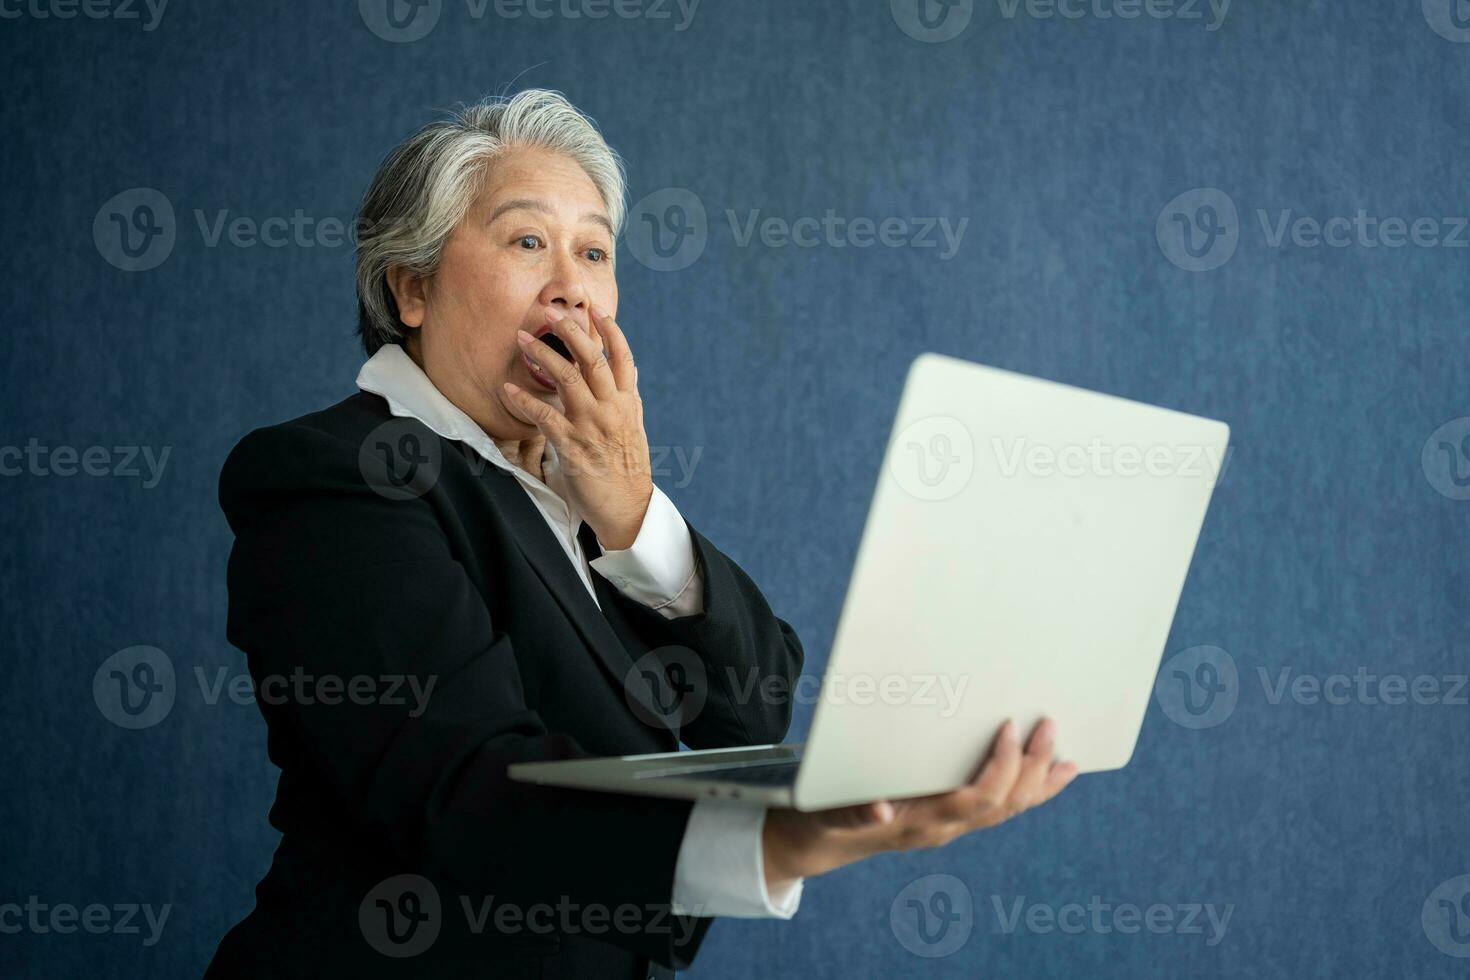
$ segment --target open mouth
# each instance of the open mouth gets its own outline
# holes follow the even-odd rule
[[[575,358],[561,338],[549,332],[542,335],[539,339],[561,356],[575,364]]]
[[[533,361],[527,353],[523,352],[522,357],[529,374],[534,382],[543,389],[549,392],[557,392],[557,385],[550,375],[542,368]],[[537,338],[561,356],[575,364],[575,359],[563,340],[550,332],[550,328],[546,327],[537,334]]]
[[[546,325],[531,335],[575,365],[576,357],[560,336],[552,333],[550,325]],[[526,362],[526,369],[531,375],[531,379],[547,391],[556,391],[556,383],[546,371],[527,354],[522,352],[520,359]]]

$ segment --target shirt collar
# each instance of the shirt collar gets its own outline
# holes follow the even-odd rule
[[[509,461],[480,426],[439,391],[428,377],[399,344],[384,344],[362,366],[356,380],[358,388],[384,398],[393,416],[414,418],[442,437],[468,445],[489,462],[504,469],[535,479]],[[543,470],[548,485],[554,486],[560,476],[555,449],[547,442]]]

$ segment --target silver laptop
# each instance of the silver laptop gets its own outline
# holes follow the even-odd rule
[[[820,688],[808,685],[815,710],[806,743],[511,765],[511,778],[544,784],[678,798],[714,798],[810,810],[948,791],[973,779],[1001,722],[1013,716],[1025,732],[1044,715],[1058,722],[1057,754],[1090,773],[1123,767],[1132,757],[1178,601],[1213,489],[1227,469],[1227,424],[926,352],[909,369]],[[741,684],[751,697],[769,696],[774,689]],[[780,696],[803,698],[803,684]]]

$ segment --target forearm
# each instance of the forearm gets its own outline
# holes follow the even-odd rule
[[[792,689],[800,675],[804,652],[796,631],[773,613],[761,592],[744,572],[691,526],[690,531],[701,569],[704,613],[672,619],[665,624],[670,643],[685,646],[696,652],[704,664],[708,699],[698,716],[680,732],[682,740],[692,748],[780,742],[790,725]]]

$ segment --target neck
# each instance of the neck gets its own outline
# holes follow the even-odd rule
[[[544,479],[541,464],[546,438],[538,432],[525,439],[498,438],[493,435],[485,420],[477,417],[463,406],[458,406],[471,417],[492,440],[508,461],[539,479]],[[401,342],[403,349],[425,374],[429,376],[424,357],[419,332],[412,329]]]
[[[543,479],[542,458],[545,447],[545,437],[539,434],[537,436],[523,440],[493,439],[495,445],[510,462],[538,479]]]

